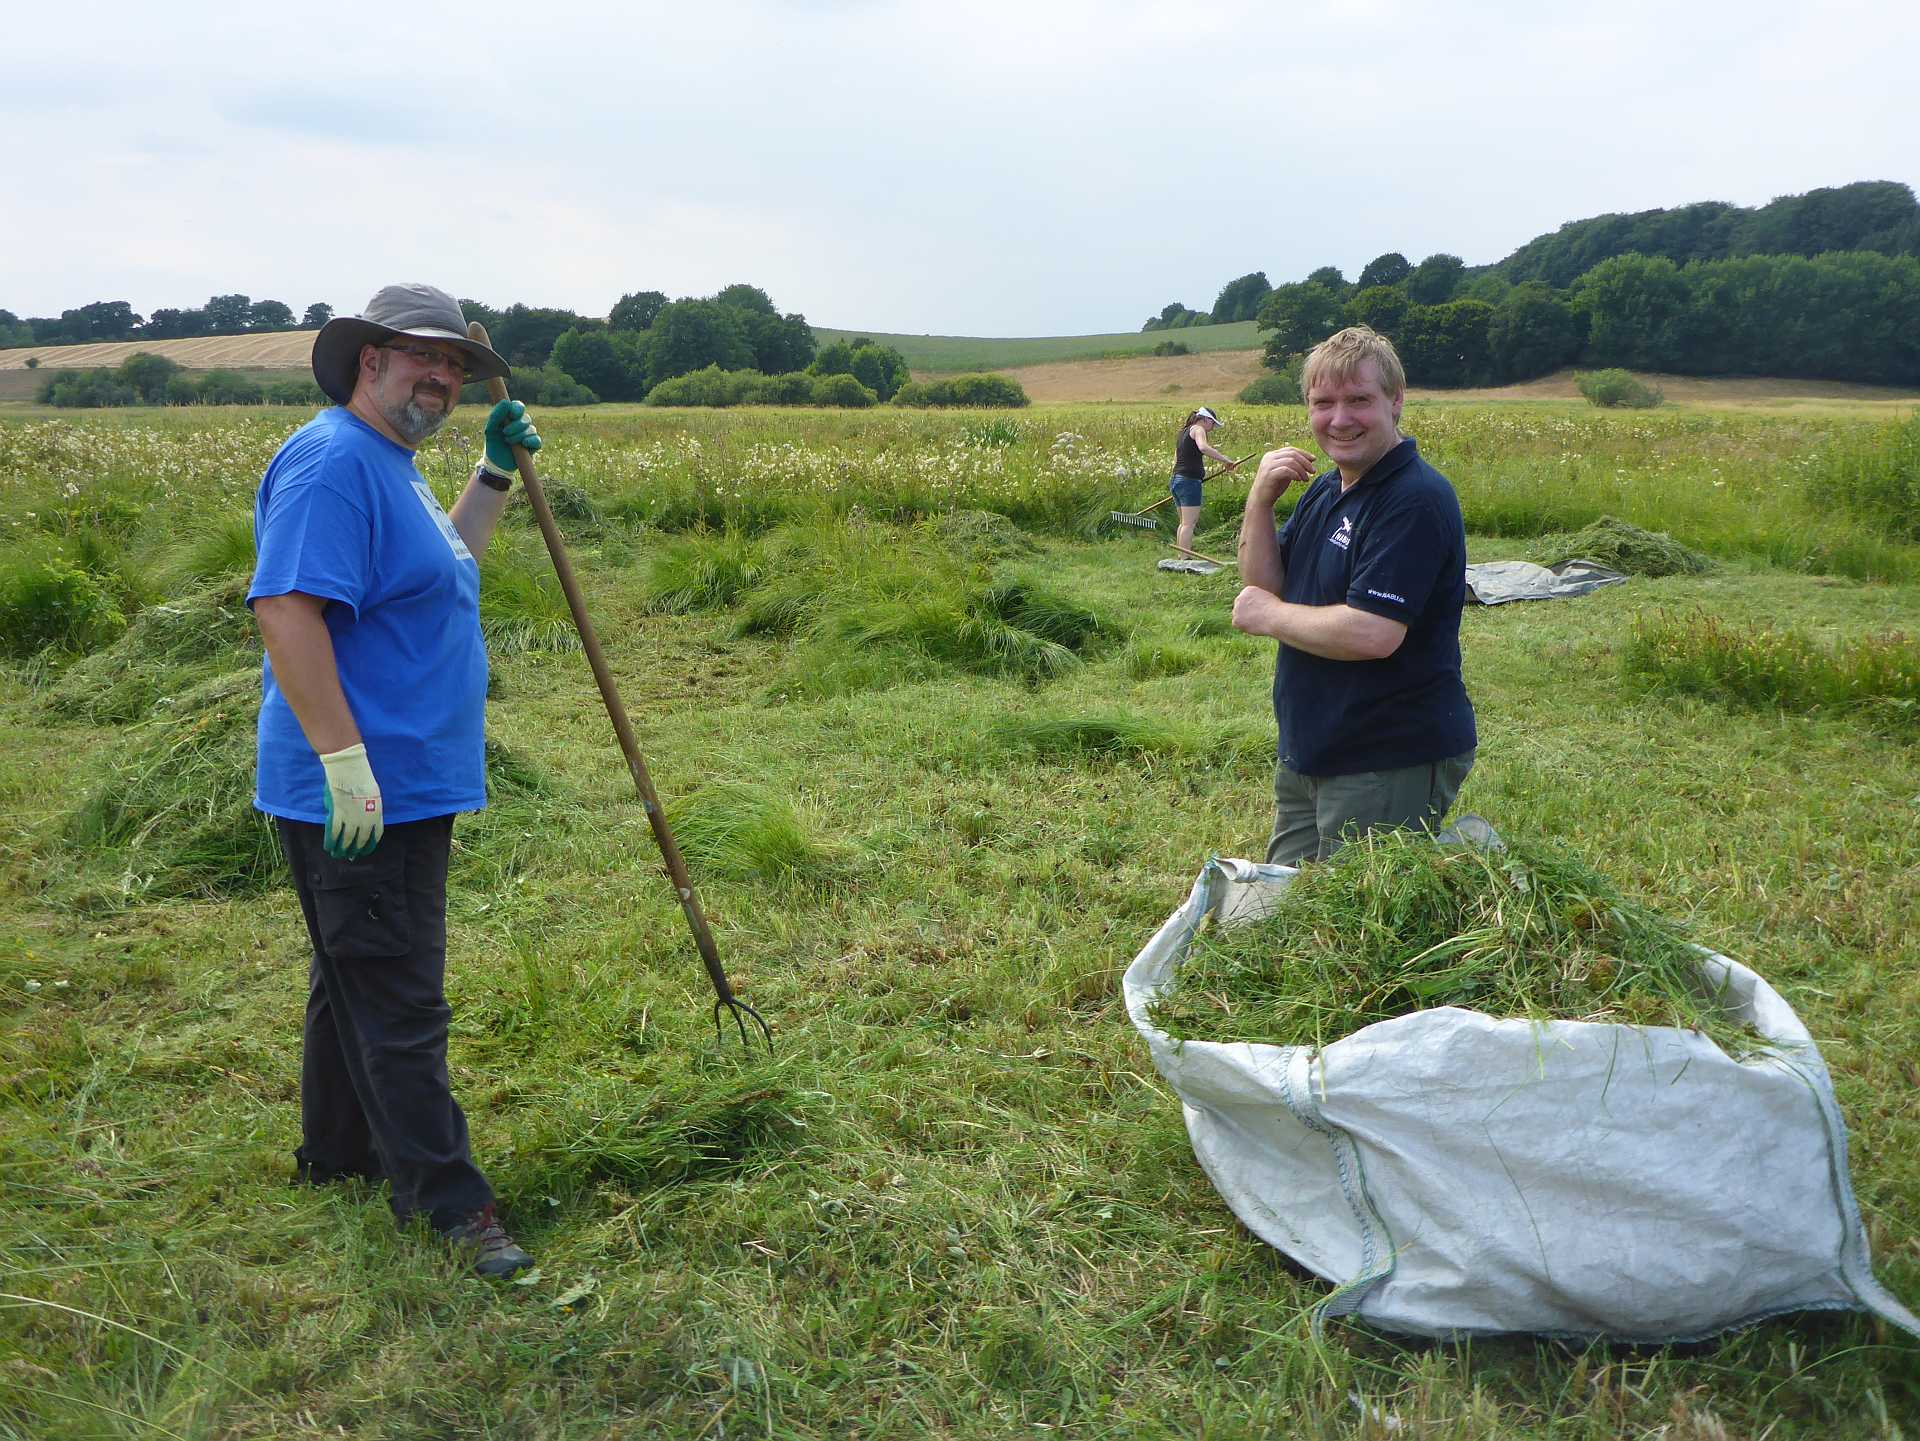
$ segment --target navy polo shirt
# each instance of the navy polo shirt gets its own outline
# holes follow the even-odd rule
[[[1281,599],[1314,607],[1341,603],[1406,624],[1408,633],[1393,655],[1379,660],[1343,661],[1319,657],[1281,643],[1273,691],[1281,762],[1302,775],[1331,776],[1425,764],[1474,750],[1477,743],[1473,710],[1464,687],[1458,636],[1465,595],[1465,533],[1459,502],[1448,479],[1420,457],[1414,439],[1405,437],[1344,494],[1338,469],[1316,477],[1279,532],[1278,543],[1285,570]]]

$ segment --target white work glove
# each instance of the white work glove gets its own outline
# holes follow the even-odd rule
[[[352,861],[372,853],[385,832],[380,789],[368,763],[364,744],[357,744],[339,751],[318,756],[326,773],[326,817],[324,850],[336,859]]]

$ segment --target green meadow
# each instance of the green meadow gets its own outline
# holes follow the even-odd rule
[[[1637,1349],[1508,1338],[1438,1346],[1310,1319],[1331,1288],[1252,1237],[1213,1192],[1119,996],[1119,975],[1213,855],[1259,855],[1271,816],[1272,648],[1227,623],[1237,580],[1158,571],[1163,539],[1101,524],[1162,495],[1178,411],[1105,406],[988,414],[612,408],[543,413],[540,464],[614,673],[736,987],[773,1025],[772,1051],[714,1027],[709,989],[526,506],[517,499],[483,564],[491,806],[458,824],[449,897],[453,1082],[511,1227],[540,1263],[519,1285],[480,1282],[425,1237],[396,1233],[380,1193],[290,1185],[307,950],[295,900],[248,798],[260,650],[244,607],[253,487],[296,417],[268,410],[0,418],[0,1265],[0,1437],[62,1438],[1193,1437],[1891,1438],[1920,1436],[1920,1343],[1855,1315],[1789,1315],[1701,1346]],[[1512,404],[1410,407],[1405,426],[1460,489],[1473,559],[1557,559],[1569,535],[1606,517],[1668,535],[1707,563],[1565,601],[1468,610],[1462,638],[1482,746],[1459,806],[1576,856],[1622,895],[1759,970],[1798,1008],[1832,1068],[1877,1274],[1911,1306],[1920,1289],[1920,493],[1915,420]],[[421,470],[450,501],[479,443],[477,408],[420,453]],[[1230,557],[1246,476],[1211,484],[1199,550]],[[1234,452],[1306,439],[1298,412],[1239,407]]]
[[[1166,331],[1119,333],[1055,337],[997,338],[920,335],[813,328],[822,346],[838,340],[849,341],[864,336],[880,344],[897,348],[916,372],[952,372],[987,371],[1046,363],[1151,354],[1155,345],[1169,341],[1179,342],[1193,353],[1258,349],[1261,342],[1252,320]]]

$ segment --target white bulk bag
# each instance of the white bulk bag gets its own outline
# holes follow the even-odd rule
[[[1494,1018],[1457,1007],[1435,1008],[1367,1026],[1322,1048],[1173,1040],[1150,1024],[1147,1007],[1170,983],[1204,917],[1228,926],[1268,914],[1296,873],[1292,868],[1216,858],[1125,972],[1128,1015],[1181,1100],[1194,1151],[1227,1205],[1255,1234],[1337,1286],[1319,1315],[1352,1315],[1386,1330],[1429,1336],[1522,1332],[1652,1343],[1694,1340],[1791,1310],[1862,1309],[1920,1335],[1920,1322],[1875,1281],[1848,1173],[1845,1131],[1823,1060],[1796,1014],[1760,976],[1728,958],[1702,951],[1704,971],[1732,1009],[1769,1043],[1763,1054],[1737,1062],[1700,1034],[1674,1028]]]

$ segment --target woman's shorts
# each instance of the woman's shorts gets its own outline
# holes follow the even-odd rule
[[[1170,490],[1178,506],[1187,507],[1200,507],[1202,503],[1202,479],[1185,476],[1176,473],[1170,479]]]

